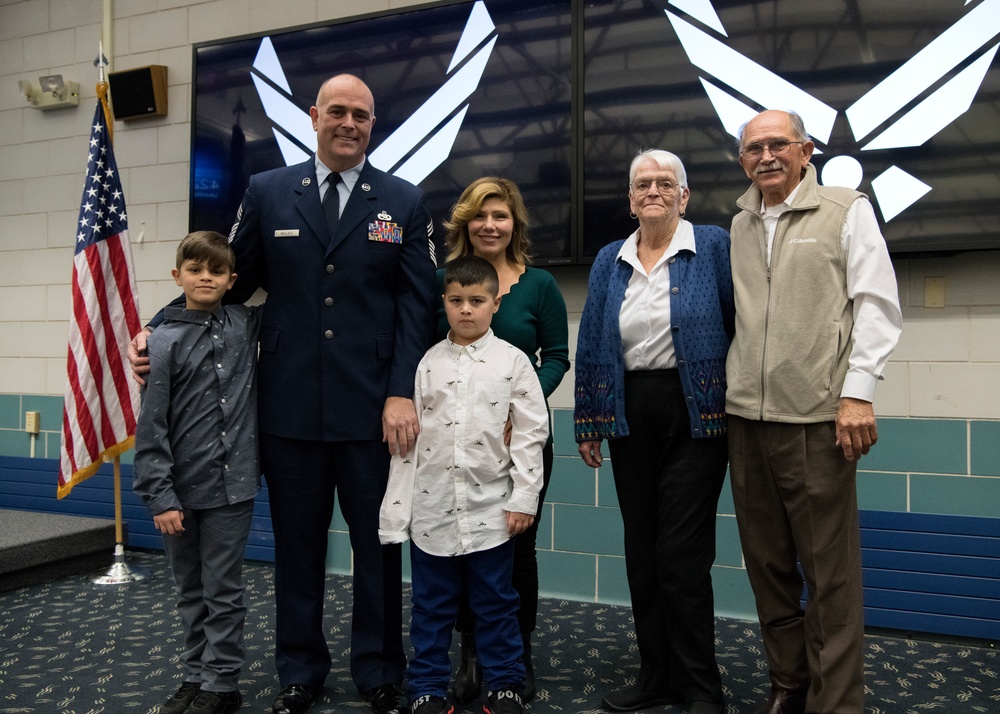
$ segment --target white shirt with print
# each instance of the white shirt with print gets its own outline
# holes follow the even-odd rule
[[[470,346],[459,346],[447,339],[433,346],[420,361],[415,379],[414,400],[421,428],[414,447],[405,457],[392,457],[388,487],[380,512],[379,536],[383,543],[399,543],[411,538],[422,551],[435,556],[451,556],[487,550],[508,540],[506,511],[536,514],[543,475],[542,450],[548,435],[548,412],[537,376],[525,353],[489,332]],[[513,425],[510,447],[504,444],[503,431],[509,416]]]

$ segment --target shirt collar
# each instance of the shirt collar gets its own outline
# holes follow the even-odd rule
[[[355,185],[365,164],[364,158],[359,164],[340,173],[341,180],[347,189],[348,193],[352,192]],[[333,171],[329,168],[319,159],[318,155],[314,155],[316,176],[318,185],[322,185],[327,178]]]
[[[791,207],[794,200],[802,185],[801,180],[783,201],[784,202],[769,207],[765,206],[762,196],[760,207],[760,212],[762,216],[769,215],[779,215],[787,210]]]
[[[488,328],[486,333],[478,340],[467,346],[458,345],[451,341],[451,333],[450,329],[446,339],[448,355],[457,360],[461,355],[463,351],[467,352],[470,356],[475,358],[479,354],[481,354],[492,341],[494,337],[492,329]]]
[[[225,313],[224,306],[220,304],[215,310],[211,312],[199,310],[190,310],[185,308],[175,307],[168,307],[164,309],[164,319],[197,324],[205,324],[207,318],[213,318],[219,322],[223,322]]]
[[[685,219],[680,219],[670,243],[664,253],[663,259],[673,256],[684,249],[696,254],[696,245],[693,225]],[[637,261],[637,245],[639,233],[638,229],[625,240],[618,253],[617,259],[627,261],[631,258]]]

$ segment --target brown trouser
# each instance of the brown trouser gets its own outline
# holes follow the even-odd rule
[[[864,691],[862,671],[863,631],[862,579],[856,491],[856,462],[848,462],[835,444],[835,423],[793,424],[748,420],[729,415],[730,469],[735,508],[747,571],[754,592],[771,678],[785,687],[808,689],[806,714],[862,714]],[[800,601],[805,582],[809,599],[803,611]]]

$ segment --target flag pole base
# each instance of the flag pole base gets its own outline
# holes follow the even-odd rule
[[[95,578],[92,582],[97,585],[115,585],[124,584],[132,582],[142,581],[148,577],[148,573],[142,568],[128,565],[125,560],[124,548],[122,544],[115,545],[114,562],[107,572],[102,576]]]

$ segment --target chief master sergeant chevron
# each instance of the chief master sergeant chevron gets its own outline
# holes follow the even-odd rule
[[[875,387],[900,334],[902,322],[893,267],[867,196],[849,189],[819,186],[810,160],[814,147],[798,114],[765,110],[740,130],[740,164],[754,185],[737,201],[741,212],[732,220],[731,253],[736,312],[735,335],[727,359],[730,470],[736,513],[748,575],[754,592],[771,679],[771,695],[756,714],[860,714],[864,711],[862,582],[855,478],[857,462],[878,440],[872,401]],[[802,609],[803,574],[808,593],[808,604]]]
[[[261,458],[268,489],[275,541],[276,663],[281,689],[271,709],[277,714],[305,712],[321,692],[332,659],[323,634],[323,610],[328,533],[336,494],[349,529],[354,558],[354,604],[350,656],[352,678],[374,714],[397,712],[405,662],[402,640],[401,552],[399,546],[382,547],[378,537],[379,508],[387,484],[390,454],[411,449],[419,427],[412,398],[416,366],[433,339],[435,268],[431,245],[432,224],[419,188],[372,167],[365,155],[375,118],[373,93],[357,76],[339,75],[325,81],[310,112],[318,146],[316,156],[301,164],[257,174],[250,179],[231,238],[241,283],[228,299],[243,303],[259,286],[267,290],[267,310],[261,326],[258,377]],[[129,351],[137,366],[143,362],[134,352],[145,346],[142,332]]]

